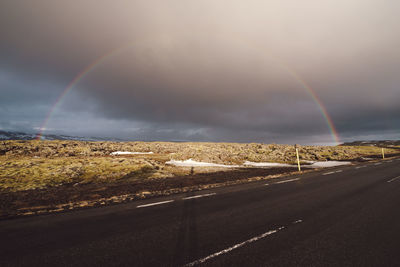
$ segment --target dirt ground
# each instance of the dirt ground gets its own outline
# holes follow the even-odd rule
[[[99,202],[100,203],[106,199],[122,195],[129,196],[122,202],[165,194],[195,190],[199,188],[204,188],[210,185],[215,186],[222,186],[233,182],[238,183],[246,182],[255,178],[264,179],[268,176],[297,172],[297,168],[245,168],[226,171],[222,171],[211,173],[204,173],[168,178],[145,180],[134,182],[125,183],[101,184],[94,183],[78,185],[66,185],[42,189],[0,193],[0,207],[1,213],[0,217],[8,217],[23,213],[29,213],[36,210],[53,210],[66,203]],[[94,206],[102,204],[93,203]],[[71,209],[67,204],[66,209]]]

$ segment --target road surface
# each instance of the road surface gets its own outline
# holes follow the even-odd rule
[[[322,170],[298,176],[294,175],[271,180],[151,199],[112,206],[66,213],[0,221],[0,266],[293,266],[400,266],[400,158]]]

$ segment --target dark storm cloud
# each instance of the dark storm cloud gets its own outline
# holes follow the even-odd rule
[[[400,76],[398,72],[400,65],[400,34],[397,1],[286,1],[158,1],[41,1],[3,1],[0,5],[0,70],[8,74],[1,82],[2,106],[17,107],[26,101],[50,107],[55,98],[76,75],[102,55],[110,55],[71,90],[72,97],[63,104],[64,118],[63,128],[81,124],[81,132],[85,132],[84,116],[72,115],[87,111],[97,120],[93,129],[101,129],[101,121],[118,121],[128,129],[130,121],[136,130],[126,131],[115,125],[114,135],[125,136],[139,134],[152,136],[157,139],[177,139],[251,141],[285,140],[329,135],[327,124],[312,97],[291,72],[296,71],[317,93],[343,136],[399,130]],[[2,117],[3,125],[7,120],[18,119],[4,113]],[[30,115],[45,116],[37,107]],[[16,87],[9,83],[20,76],[20,84]],[[114,134],[109,130],[103,130],[107,135]],[[31,84],[43,84],[40,88]]]

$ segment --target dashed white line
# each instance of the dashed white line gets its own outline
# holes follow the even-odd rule
[[[358,166],[354,168],[357,168],[355,169],[365,168],[367,166]]]
[[[183,198],[181,199],[186,200],[199,198],[206,197],[216,195],[216,193],[208,193],[210,194],[197,195]]]
[[[390,161],[386,161],[388,162],[392,162],[392,160],[388,160]]]
[[[327,175],[334,174],[336,172],[332,171],[330,172],[324,173],[321,175]]]
[[[234,246],[228,248],[212,254],[208,256],[192,262],[185,265],[185,266],[190,267],[188,266],[193,266],[201,264],[211,259],[221,255],[225,254],[250,243],[252,243],[275,233],[285,228],[285,226],[282,226],[278,228],[273,230],[268,231],[260,235],[234,245]],[[298,220],[292,223],[293,224],[302,223],[302,220]]]
[[[339,173],[343,171],[344,170],[338,170],[334,172]]]
[[[394,181],[400,178],[400,176],[398,176],[396,177],[391,179],[387,181],[389,183]]]
[[[215,253],[201,259],[197,260],[185,265],[186,266],[194,266],[205,262],[206,261],[221,255],[224,254],[225,254],[233,250],[241,247],[245,245],[256,241],[266,237],[279,231],[280,230],[281,230],[285,227],[280,227],[280,228],[273,230],[271,230],[267,232],[255,237],[245,241],[237,244],[233,246]]]
[[[376,163],[373,165],[381,165],[383,163]]]
[[[268,186],[271,184],[267,183],[263,185]]]
[[[175,201],[173,200],[167,200],[169,201],[164,201],[152,203],[141,205],[137,206],[137,208],[141,208],[146,207],[158,205],[169,203]]]
[[[301,179],[299,178],[293,178],[295,179],[291,179],[277,182],[274,184],[279,184],[295,181]]]

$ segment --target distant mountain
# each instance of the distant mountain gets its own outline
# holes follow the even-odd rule
[[[0,130],[0,140],[30,140],[35,139],[36,135],[34,134],[30,134],[22,132],[4,131]]]
[[[356,141],[343,143],[342,146],[368,146],[387,147],[396,147],[400,146],[400,140],[372,140],[370,141]]]
[[[44,134],[41,136],[41,140],[67,140],[88,141],[125,141],[119,139],[111,138],[89,137],[84,137],[72,136],[64,135],[48,134]],[[12,131],[6,131],[0,130],[0,140],[33,140],[37,138],[37,134],[35,133],[16,132]]]

